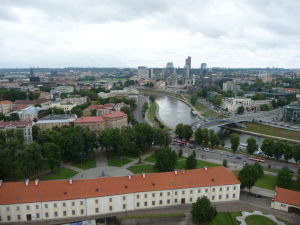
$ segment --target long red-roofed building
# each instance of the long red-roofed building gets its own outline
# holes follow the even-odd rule
[[[74,126],[81,126],[88,127],[91,131],[98,132],[99,132],[106,129],[113,128],[120,128],[128,125],[127,118],[127,114],[121,111],[112,111],[111,113],[100,116],[88,116],[77,118],[74,122]]]
[[[101,178],[84,180],[67,180],[11,182],[3,182],[0,186],[0,210],[1,222],[17,222],[33,220],[45,220],[74,218],[78,217],[103,215],[112,213],[159,207],[173,206],[183,204],[190,204],[196,201],[197,197],[206,196],[213,202],[230,201],[239,200],[240,190],[240,183],[230,170],[221,166],[217,167],[160,173],[140,174],[130,176]]]
[[[274,195],[274,197],[272,200],[271,206],[272,208],[284,211],[291,212],[295,212],[300,214],[300,192],[286,189],[278,187],[276,187]]]

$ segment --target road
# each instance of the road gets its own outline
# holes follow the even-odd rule
[[[142,108],[145,102],[147,102],[147,98],[145,96],[139,95],[138,98],[137,102],[137,106],[134,112],[134,116],[136,120],[140,123],[146,123],[146,122],[142,115]]]
[[[192,149],[188,147],[184,147],[177,145],[172,145],[174,144],[171,145],[172,149],[177,150],[182,149],[184,154],[186,155],[190,155],[195,149],[197,159],[202,160],[209,161],[221,164],[225,158],[232,165],[233,169],[239,170],[243,167],[244,163],[253,164],[254,164],[254,161],[248,159],[249,156],[237,153],[234,154],[230,152],[213,149],[209,149],[209,151],[205,151],[199,146],[195,147],[197,148]],[[265,168],[273,169],[274,170],[278,170],[282,168],[284,166],[288,166],[291,170],[296,171],[297,171],[297,165],[289,163],[283,162],[279,162],[272,160],[265,159],[267,160],[263,163],[260,164]]]

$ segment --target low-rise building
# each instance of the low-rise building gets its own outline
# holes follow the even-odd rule
[[[87,97],[67,97],[69,98],[62,99],[61,102],[63,103],[67,103],[71,104],[80,105],[85,104],[87,101]]]
[[[49,109],[51,106],[51,101],[47,99],[36,99],[34,100],[16,100],[14,103],[17,108],[19,106],[17,105],[22,105],[33,106],[40,105],[40,107],[44,110]]]
[[[199,197],[206,196],[211,202],[222,202],[239,200],[240,194],[240,183],[230,170],[221,166],[217,167],[180,171],[158,173],[138,174],[130,176],[116,177],[111,177],[83,180],[63,180],[41,181],[37,180],[29,182],[28,180],[24,182],[0,182],[0,209],[1,223],[33,221],[40,221],[60,219],[75,219],[81,217],[90,216],[95,217],[108,214],[125,212],[143,209],[151,209],[161,207],[169,207],[194,203]]]
[[[32,138],[32,123],[29,121],[9,121],[5,122],[0,122],[0,130],[18,129],[22,129],[23,131],[24,142],[28,144],[29,143],[31,143],[33,139]],[[1,185],[0,187],[1,189]],[[1,223],[1,219],[0,221]]]
[[[77,117],[76,114],[66,114],[62,115],[48,115],[38,120],[36,124],[41,130],[53,129],[55,127],[69,126],[72,125],[72,124]]]
[[[12,102],[7,100],[2,100],[4,101],[0,101],[0,113],[7,114],[11,111],[13,110],[13,104]]]
[[[300,122],[300,100],[297,104],[289,105],[285,106],[283,109],[283,120],[287,122]]]
[[[39,94],[38,100],[39,99],[46,99],[50,100],[51,98],[51,94],[49,92],[39,91],[33,91],[33,94]]]
[[[245,109],[245,111],[249,111],[252,110],[253,106],[253,103],[251,99],[249,98],[225,98],[222,102],[222,106],[221,104],[222,109],[231,112],[236,113],[238,108],[241,106],[243,106]]]
[[[42,109],[39,107],[30,106],[28,107],[27,107],[23,109],[21,109],[18,113],[19,117],[21,121],[33,121],[33,120],[38,118],[38,112]]]
[[[70,112],[72,108],[76,106],[76,104],[69,103],[65,103],[58,101],[53,101],[55,102],[51,102],[51,104],[50,108],[58,108],[63,109],[65,113]]]
[[[129,97],[133,95],[138,95],[138,90],[134,89],[130,89],[126,88],[122,90],[111,90],[109,93],[101,92],[98,93],[98,96],[102,98],[119,97]]]
[[[123,112],[119,111],[114,111],[110,113],[100,116],[86,116],[78,118],[74,121],[74,126],[81,126],[88,127],[91,131],[98,132],[99,132],[106,129],[113,128],[120,128],[128,125],[127,119],[127,115]]]
[[[276,187],[274,195],[274,197],[272,200],[271,204],[271,208],[288,212],[292,212],[300,214],[300,192],[296,191],[294,191],[278,187]]]
[[[131,106],[123,103],[112,104],[114,103],[110,103],[102,105],[97,105],[93,104],[89,106],[83,110],[83,115],[86,116],[91,116],[94,109],[96,112],[96,116],[99,116],[111,113],[113,111],[120,111],[122,107],[127,106],[125,107],[129,107]]]

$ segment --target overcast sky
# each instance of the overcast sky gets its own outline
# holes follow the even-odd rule
[[[47,67],[67,67],[71,66],[84,67],[135,67],[143,65],[150,67],[164,67],[169,60],[177,67],[183,67],[185,58],[191,55],[193,68],[199,68],[202,61],[208,63],[208,67],[218,66],[223,67],[282,67],[291,68],[300,67],[300,0],[295,0],[0,0],[0,67],[28,67],[32,66]]]

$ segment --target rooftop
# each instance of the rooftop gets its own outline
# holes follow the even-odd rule
[[[113,111],[110,113],[105,115],[99,116],[89,116],[77,118],[74,122],[75,123],[91,123],[100,122],[104,122],[106,118],[119,118],[127,115],[123,112],[119,111]]]
[[[274,201],[280,202],[296,206],[300,207],[300,192],[296,191],[294,191],[278,187],[276,187],[275,192]]]
[[[13,103],[18,104],[24,104],[31,105],[29,104],[33,105],[37,104],[41,104],[51,101],[47,99],[36,99],[34,100],[17,100]]]
[[[2,100],[1,102],[0,100],[0,104],[12,104],[12,102],[8,100]]]
[[[0,122],[0,129],[4,129],[6,127],[10,127],[10,126],[19,128],[23,128],[27,126],[27,125],[31,125],[32,123],[29,121],[9,121],[5,122]]]
[[[60,120],[71,119],[75,119],[77,118],[76,114],[61,114],[57,115],[48,115],[43,117],[38,121],[49,120]]]
[[[74,180],[71,182],[68,180],[63,180],[41,181],[37,184],[33,181],[29,182],[27,186],[25,182],[3,182],[0,188],[0,204],[11,204],[37,202],[62,200],[99,197],[131,193],[177,189],[216,186],[241,184],[230,170],[221,166],[206,169],[198,169],[182,171],[172,172],[141,174],[119,177],[109,177],[84,180]]]

